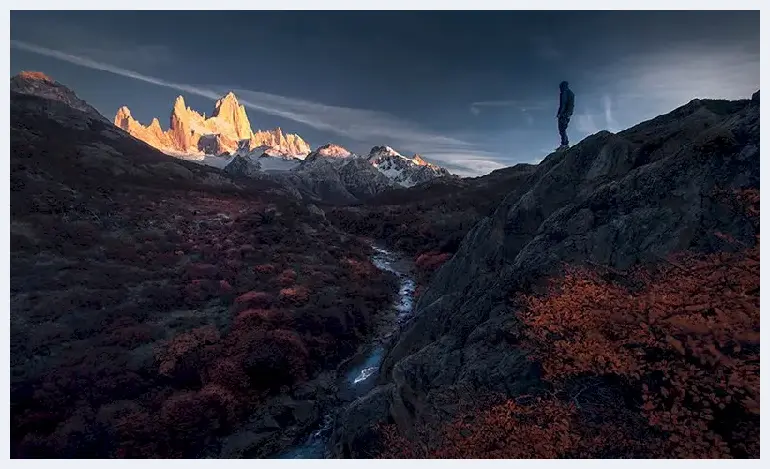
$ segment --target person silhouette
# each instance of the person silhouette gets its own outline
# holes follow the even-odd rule
[[[569,141],[566,132],[569,122],[574,110],[574,93],[569,89],[569,85],[567,81],[562,81],[559,86],[560,90],[560,102],[557,114],[558,128],[561,139],[561,146],[556,149],[559,150],[563,150],[569,147]]]

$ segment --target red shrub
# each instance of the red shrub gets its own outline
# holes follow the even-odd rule
[[[292,269],[285,269],[281,274],[278,280],[281,286],[290,286],[294,284],[296,280],[297,276],[296,272]]]
[[[306,303],[309,299],[309,291],[306,287],[302,286],[295,286],[297,287],[284,288],[280,290],[279,297],[280,300],[286,303],[297,305],[301,305]]]
[[[520,405],[511,400],[476,413],[462,415],[436,433],[415,438],[403,434],[394,426],[384,427],[382,445],[384,449],[381,458],[481,458],[485,459],[558,458],[574,456],[581,438],[575,424],[575,405],[563,403],[555,399],[536,399],[533,405]]]
[[[241,312],[236,316],[235,323],[235,327],[263,327],[266,329],[289,325],[292,316],[283,310],[277,309],[248,309]]]
[[[278,329],[267,332],[254,337],[254,341],[249,345],[248,354],[245,360],[245,366],[252,383],[264,388],[279,389],[282,385],[291,384],[307,379],[309,352],[302,340],[296,332]]]
[[[417,268],[429,272],[433,272],[443,265],[451,257],[451,253],[441,253],[434,251],[420,254],[416,257],[415,264]]]
[[[269,308],[273,303],[274,299],[270,294],[263,292],[250,291],[237,297],[234,302],[236,311],[240,311],[249,308]]]
[[[248,376],[242,368],[237,360],[229,358],[217,361],[206,373],[205,384],[215,384],[236,391],[242,391],[248,389],[250,384]]]
[[[220,337],[218,330],[213,326],[209,325],[194,329],[176,336],[168,343],[166,347],[158,351],[157,356],[159,364],[159,372],[164,375],[172,375],[177,369],[183,359],[201,352],[206,345],[216,343]]]
[[[651,426],[669,435],[663,456],[684,457],[705,457],[745,456],[747,438],[752,438],[759,414],[759,245],[737,253],[722,253],[706,256],[683,255],[652,272],[639,271],[633,278],[638,285],[632,288],[606,282],[590,270],[570,268],[563,279],[552,282],[547,297],[526,297],[526,309],[519,314],[527,328],[528,343],[543,366],[546,378],[558,382],[582,374],[617,375],[638,389],[644,402],[641,409]]]
[[[201,393],[188,391],[175,394],[164,402],[160,414],[161,422],[167,433],[167,439],[171,457],[193,457],[200,449],[222,425],[226,419],[226,413],[222,411],[216,400],[210,395],[201,395]]]
[[[347,265],[355,277],[362,278],[367,278],[373,274],[376,269],[372,263],[367,260],[359,260],[351,258],[347,258],[342,262]]]
[[[271,274],[275,272],[275,266],[271,264],[260,264],[253,267],[255,273],[264,274]]]

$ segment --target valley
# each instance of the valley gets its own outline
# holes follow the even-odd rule
[[[221,97],[209,119],[176,100],[167,131],[155,120],[145,128],[122,107],[112,123],[65,86],[42,74],[28,73],[11,79],[11,456],[17,458],[285,458],[758,457],[759,446],[759,94],[736,101],[699,99],[621,132],[599,131],[563,152],[549,154],[538,164],[520,164],[473,178],[460,178],[416,155],[409,158],[382,144],[363,157],[331,143],[313,150],[299,135],[254,130],[234,94]]]

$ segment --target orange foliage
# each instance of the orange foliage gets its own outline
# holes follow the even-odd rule
[[[551,281],[546,295],[517,297],[523,329],[523,342],[541,365],[545,380],[553,386],[550,396],[525,407],[512,401],[465,415],[435,431],[417,429],[418,435],[403,436],[394,426],[384,428],[384,457],[512,458],[602,457],[621,447],[620,454],[640,454],[644,457],[689,458],[759,457],[759,235],[755,246],[748,246],[728,236],[716,234],[739,249],[707,255],[687,253],[674,256],[655,268],[613,273],[618,280],[607,281],[593,269],[568,267],[563,277]],[[622,395],[619,401],[580,408],[576,395],[570,396],[570,386],[582,380],[592,380],[596,387],[615,383]],[[759,217],[759,191],[745,191],[735,194],[735,200],[750,217]],[[564,395],[571,397],[569,403],[556,398]]]
[[[585,425],[575,404],[550,396],[546,398],[529,398],[530,403],[524,404],[511,400],[479,410],[467,410],[447,425],[439,427],[438,432],[420,428],[418,438],[405,435],[392,425],[381,428],[382,458],[514,459],[591,458],[604,457],[608,454],[621,454],[629,447],[626,429],[606,423],[598,425]]]
[[[575,410],[573,405],[563,403],[555,399],[537,399],[535,405],[521,405],[511,401],[489,408],[475,416],[467,415],[457,419],[442,429],[441,433],[435,441],[425,446],[412,443],[412,439],[400,434],[394,426],[384,428],[385,450],[380,457],[391,458],[501,458],[505,459],[526,458],[553,458],[566,456],[574,449],[580,440],[578,433],[573,428]]]
[[[758,436],[759,396],[759,244],[738,251],[706,255],[682,254],[652,271],[639,270],[628,275],[626,285],[604,281],[596,272],[580,268],[568,268],[564,278],[551,282],[547,296],[524,298],[525,307],[520,316],[526,326],[527,342],[542,365],[545,377],[557,385],[572,377],[588,374],[619,376],[640,391],[642,401],[641,410],[651,426],[667,436],[663,455],[674,457],[711,457],[754,456],[751,439]],[[750,202],[749,214],[758,214],[758,194],[742,193],[739,200]]]

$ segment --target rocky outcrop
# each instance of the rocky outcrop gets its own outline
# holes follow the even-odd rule
[[[658,262],[670,253],[691,249],[708,252],[724,247],[716,232],[727,233],[744,242],[753,242],[750,222],[735,213],[714,194],[717,189],[759,188],[759,100],[725,101],[696,100],[674,111],[616,134],[604,131],[591,136],[567,151],[547,156],[521,186],[514,188],[491,215],[481,220],[465,237],[452,259],[442,266],[416,305],[415,319],[402,330],[383,362],[379,387],[339,419],[334,429],[335,451],[338,456],[354,455],[366,442],[360,430],[390,419],[406,434],[420,421],[451,413],[453,396],[489,392],[517,396],[539,385],[536,372],[517,343],[517,320],[507,301],[512,293],[536,290],[549,275],[555,274],[563,263],[578,264],[589,262],[623,270],[639,263]]]
[[[390,189],[396,188],[397,184],[380,172],[365,160],[360,158],[352,158],[340,168],[339,173],[340,180],[346,189],[355,197],[359,199],[365,199]]]
[[[243,156],[236,155],[229,164],[224,167],[223,171],[228,174],[235,177],[256,177],[260,171],[260,165],[257,163]]]
[[[240,149],[245,141],[249,151],[261,146],[269,147],[288,155],[303,157],[311,151],[308,145],[300,136],[293,134],[284,134],[280,128],[267,131],[253,132],[244,106],[239,103],[236,96],[231,92],[217,100],[210,118],[205,116],[186,106],[184,99],[181,95],[176,99],[170,115],[169,129],[164,132],[155,121],[147,127],[142,126],[137,120],[125,118],[130,115],[130,111],[125,105],[119,109],[114,120],[115,125],[125,130],[135,137],[167,153],[198,154],[220,155],[224,153],[233,154]],[[163,135],[159,137],[157,127]]]
[[[133,118],[129,109],[124,106],[119,109],[114,121],[114,125],[126,131],[130,134],[156,148],[171,146],[171,141],[169,137],[161,128],[158,120],[154,118],[149,126],[145,127]]]
[[[108,121],[96,109],[80,98],[70,89],[41,72],[31,71],[23,71],[11,78],[11,92],[36,96],[65,103],[71,107],[86,113],[89,118],[102,121]]]
[[[232,125],[232,133],[235,137],[234,140],[239,140],[250,139],[252,136],[251,126],[244,106],[239,104],[234,94],[231,92],[216,102],[214,110],[212,114],[212,118],[216,118],[224,123]]]

